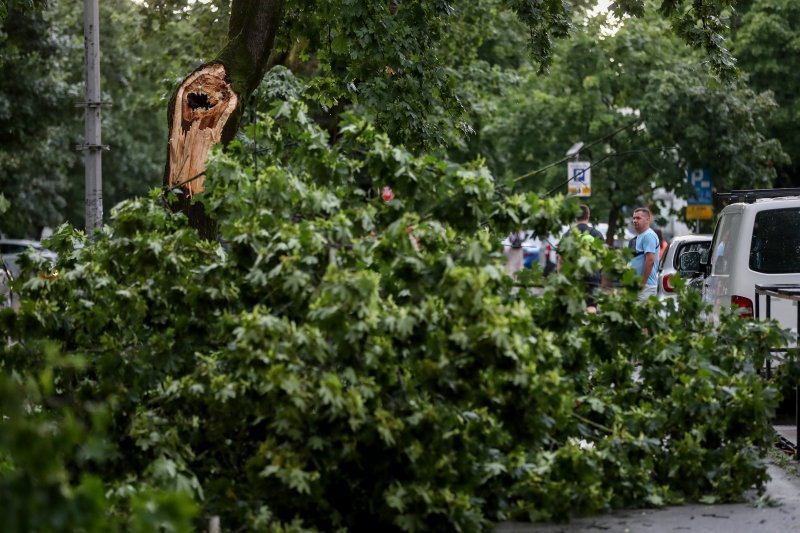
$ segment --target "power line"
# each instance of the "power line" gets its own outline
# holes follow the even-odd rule
[[[631,127],[640,123],[641,122],[637,120],[624,125],[608,134],[584,146],[579,150],[572,154],[538,169],[514,178],[514,183],[531,176],[535,175],[548,169],[568,161],[580,153],[599,143],[604,141]]]
[[[583,173],[592,168],[598,165],[605,160],[611,157],[617,157],[627,155],[651,152],[657,151],[658,152],[675,148],[673,147],[660,147],[658,148],[642,149],[619,152],[614,152],[607,154],[581,171]],[[544,196],[548,196],[555,192],[575,178],[574,176],[566,178],[568,179],[560,183],[554,188],[547,192]]]

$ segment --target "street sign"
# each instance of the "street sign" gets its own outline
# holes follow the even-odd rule
[[[585,197],[591,196],[591,163],[584,161],[573,161],[568,163],[568,194],[574,196]]]
[[[695,194],[687,199],[688,205],[686,211],[686,216],[687,220],[711,220],[713,216],[712,180],[709,169],[696,169],[687,172],[687,180],[689,184],[694,190]]]
[[[710,171],[707,169],[696,169],[688,172],[687,177],[688,183],[695,189],[695,195],[687,199],[689,205],[713,205],[712,192],[712,180]]]
[[[709,220],[713,219],[713,207],[710,205],[686,205],[686,216],[687,220]]]

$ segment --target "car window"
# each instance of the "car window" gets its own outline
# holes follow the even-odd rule
[[[796,231],[800,224],[800,208],[790,208],[761,211],[756,214],[750,248],[749,265],[751,269],[758,272],[774,274],[800,272],[800,232]]]
[[[733,268],[733,253],[735,249],[735,241],[738,236],[741,224],[741,213],[728,213],[723,216],[717,225],[711,247],[711,253],[712,275],[729,275]]]
[[[683,253],[696,251],[702,253],[710,248],[711,242],[709,241],[700,241],[698,242],[691,242],[683,243],[679,249],[677,249],[673,259],[673,268],[680,271],[680,257]]]
[[[0,253],[7,254],[18,254],[23,252],[31,246],[27,245],[2,243],[0,244]]]

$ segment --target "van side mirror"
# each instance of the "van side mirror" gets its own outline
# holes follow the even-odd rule
[[[681,254],[679,258],[680,268],[681,273],[686,274],[697,274],[704,271],[704,266],[701,261],[702,257],[701,252],[697,251],[688,251]]]

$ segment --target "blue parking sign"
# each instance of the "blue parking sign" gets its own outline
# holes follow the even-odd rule
[[[687,199],[689,205],[713,205],[712,190],[712,181],[711,174],[709,169],[695,169],[687,172],[687,181],[695,191],[695,195]]]

